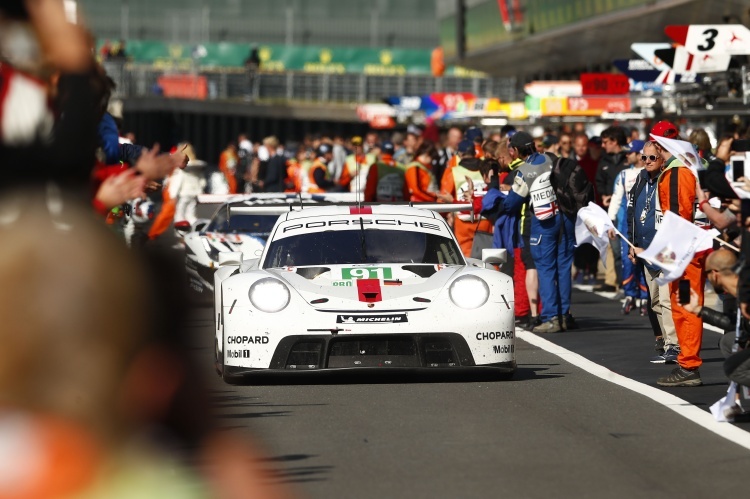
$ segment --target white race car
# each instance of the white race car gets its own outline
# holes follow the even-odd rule
[[[404,368],[434,370],[471,368],[509,379],[516,369],[513,282],[488,264],[504,261],[504,250],[484,250],[487,264],[463,257],[452,231],[436,211],[399,205],[380,205],[371,207],[341,206],[310,207],[281,214],[259,259],[241,261],[240,254],[224,254],[222,266],[215,272],[216,368],[227,383],[263,373],[322,372],[331,370]],[[253,212],[256,208],[239,208],[238,212]]]
[[[200,295],[213,296],[213,274],[219,263],[219,254],[225,252],[240,252],[247,258],[258,258],[278,217],[277,215],[264,215],[231,213],[231,207],[252,206],[256,201],[249,200],[240,202],[226,202],[218,208],[210,220],[199,220],[191,226],[175,225],[177,229],[190,231],[184,235],[186,269],[190,288]]]
[[[278,217],[278,211],[272,214],[262,213],[238,213],[232,208],[256,206],[277,206],[282,211],[288,210],[290,205],[299,202],[314,203],[350,200],[353,196],[338,194],[304,195],[279,193],[259,193],[261,194],[223,195],[202,195],[197,198],[200,204],[222,203],[210,219],[200,219],[191,225],[185,221],[175,223],[175,228],[180,232],[184,233],[183,240],[185,247],[186,269],[188,276],[188,284],[193,291],[209,299],[213,296],[214,284],[213,274],[219,263],[220,253],[241,252],[245,259],[258,258]]]

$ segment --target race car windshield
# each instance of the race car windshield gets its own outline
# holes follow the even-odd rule
[[[276,221],[279,217],[275,215],[232,215],[229,219],[223,212],[219,212],[206,229],[209,232],[232,233],[240,233],[267,238],[270,234]]]
[[[276,240],[270,243],[264,266],[264,268],[276,268],[294,266],[311,266],[345,264],[380,263],[445,264],[453,265],[465,263],[454,240],[443,236],[424,232],[397,230],[366,230],[362,231],[358,230],[341,230],[302,234]]]

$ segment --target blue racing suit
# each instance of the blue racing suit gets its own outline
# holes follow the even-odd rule
[[[556,199],[536,202],[540,206],[534,206],[532,200],[533,190],[524,198],[514,191],[509,192],[504,204],[508,211],[519,213],[524,206],[531,217],[530,232],[531,253],[538,272],[539,292],[542,304],[540,316],[542,322],[547,322],[561,316],[568,315],[570,311],[572,284],[571,271],[575,246],[575,220],[557,211]],[[532,154],[516,170],[516,175],[521,176],[530,188],[536,179],[551,171],[552,162],[548,156],[539,154]]]

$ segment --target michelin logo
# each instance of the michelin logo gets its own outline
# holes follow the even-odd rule
[[[349,316],[341,315],[337,315],[337,323],[342,324],[365,324],[388,323],[390,324],[395,323],[404,323],[409,322],[405,314],[399,314],[395,315],[353,315]]]

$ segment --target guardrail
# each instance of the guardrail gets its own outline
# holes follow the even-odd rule
[[[512,101],[516,96],[516,78],[465,77],[447,76],[437,78],[426,75],[384,75],[312,73],[298,72],[257,72],[252,75],[240,69],[195,70],[188,72],[180,72],[157,69],[151,66],[105,62],[104,67],[117,85],[115,96],[121,98],[159,95],[164,91],[163,84],[166,78],[184,76],[183,85],[195,85],[194,94],[210,100],[223,99],[236,99],[282,101],[305,101],[355,103],[378,102],[388,96],[419,96],[437,92],[470,92],[481,98],[495,97],[505,101]]]

